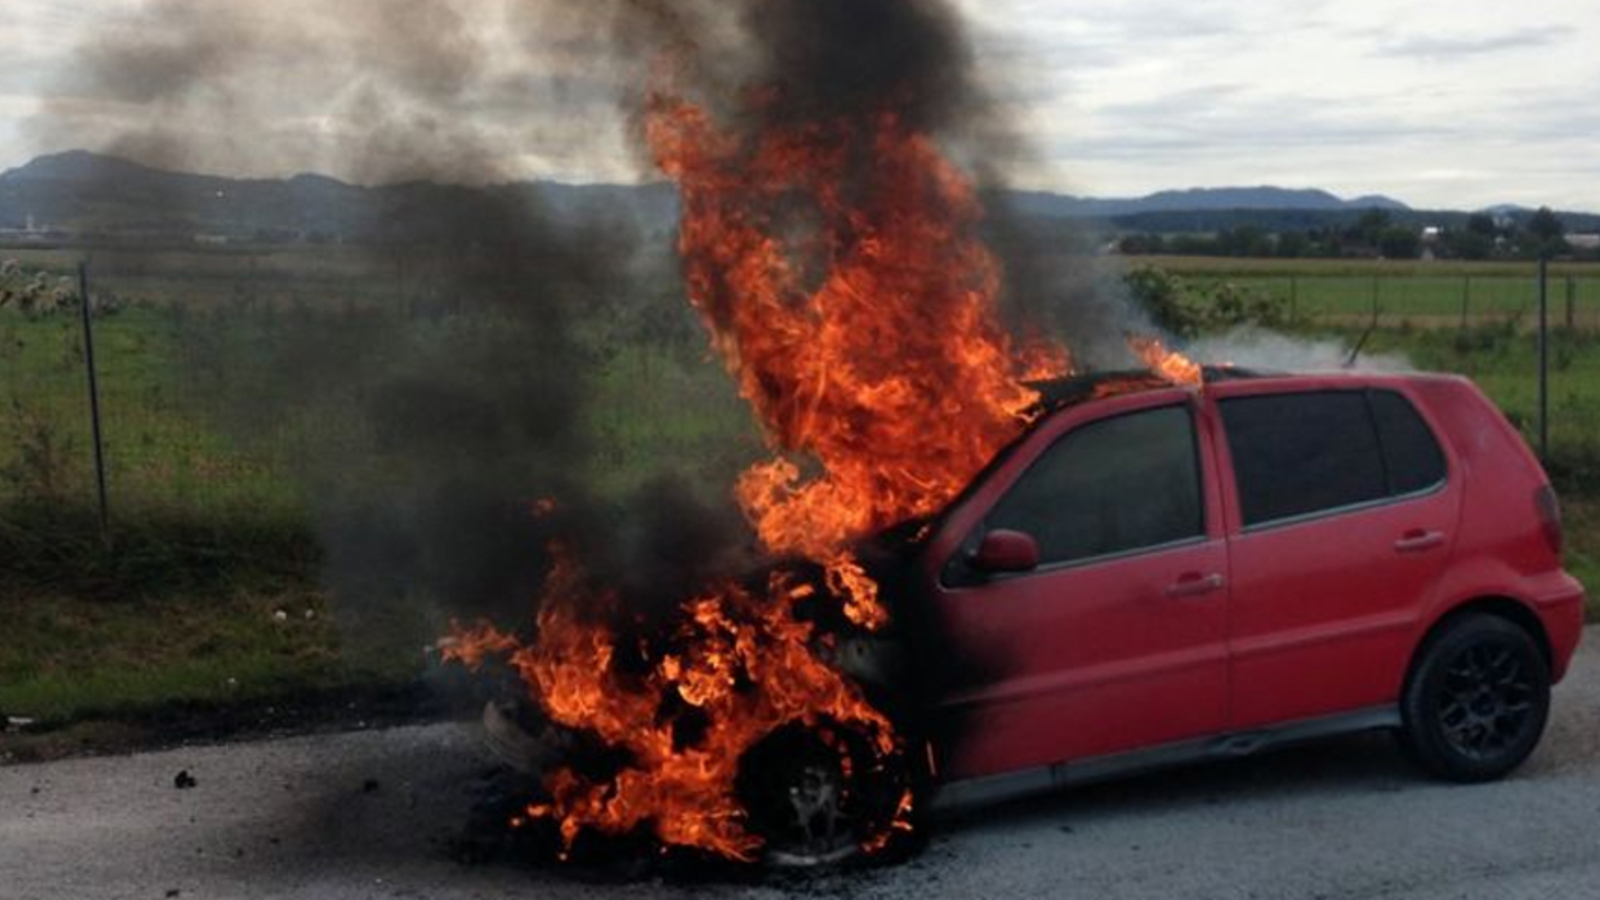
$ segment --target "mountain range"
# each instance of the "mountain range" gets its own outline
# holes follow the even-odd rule
[[[678,206],[676,190],[668,184],[624,185],[573,185],[543,181],[474,188],[422,182],[366,187],[308,173],[285,179],[240,179],[166,171],[108,155],[72,151],[40,157],[0,174],[0,230],[15,239],[19,234],[159,239],[391,241],[425,239],[448,231],[495,199],[527,199],[548,218],[587,217],[589,221],[618,222],[651,233],[675,228]],[[1398,200],[1374,195],[1345,200],[1323,190],[1260,186],[1163,191],[1140,198],[1107,199],[1031,191],[1008,191],[992,199],[1029,218],[1058,221],[1081,220],[1105,230],[1206,231],[1248,223],[1269,229],[1302,228],[1347,220],[1375,207],[1389,212],[1396,220],[1448,225],[1465,218],[1467,213],[1414,210]],[[1600,228],[1600,216],[1565,214],[1569,229]]]

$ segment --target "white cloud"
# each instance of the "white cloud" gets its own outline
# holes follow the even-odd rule
[[[1106,195],[1133,195],[1170,187],[1271,183],[1323,187],[1345,195],[1385,193],[1419,206],[1464,208],[1503,201],[1600,210],[1593,148],[1600,145],[1600,113],[1593,86],[1600,83],[1600,8],[1573,0],[1311,0],[953,0],[972,23],[977,60],[994,97],[1034,147],[1015,173],[1027,185]],[[483,64],[489,74],[449,102],[454,127],[512,146],[505,163],[516,173],[611,179],[628,173],[619,147],[622,124],[606,98],[610,86],[584,63],[585,35],[568,33],[535,59],[542,72],[503,66],[517,54],[493,52]],[[263,118],[264,138],[219,145],[209,157],[220,168],[271,169],[282,153],[300,153],[300,169],[323,162],[316,140],[363,127],[349,115],[366,66],[395,65],[360,50],[334,64],[304,60],[316,42],[295,35],[336,26],[345,9],[307,0],[231,0],[229,8],[255,10],[257,53],[276,59],[282,91],[254,98],[251,112]],[[139,0],[8,0],[0,35],[14,62],[0,75],[0,167],[43,150],[40,128],[21,128],[36,96],[70,91],[75,82],[62,68],[73,46],[140,7]],[[467,29],[486,47],[514,41],[496,4],[461,3],[472,15]],[[81,141],[105,137],[89,127]]]

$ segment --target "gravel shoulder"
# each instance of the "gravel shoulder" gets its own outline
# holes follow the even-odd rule
[[[300,898],[677,897],[683,896],[923,898],[929,896],[1137,898],[1496,898],[1597,896],[1600,875],[1600,837],[1593,828],[1600,794],[1600,629],[1591,628],[1569,679],[1557,689],[1549,731],[1532,760],[1505,782],[1467,787],[1439,784],[1418,774],[1383,735],[1357,736],[1251,759],[1184,769],[989,809],[944,821],[926,851],[905,865],[860,872],[736,883],[621,880],[583,872],[496,862],[464,864],[452,849],[473,803],[473,790],[493,768],[472,725],[435,724],[0,767],[0,896],[10,900],[202,897]],[[180,772],[193,786],[177,787]]]

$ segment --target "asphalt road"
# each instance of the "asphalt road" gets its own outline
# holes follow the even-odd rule
[[[765,879],[750,883],[618,879],[551,867],[457,861],[451,850],[487,764],[472,727],[435,725],[0,768],[0,900],[100,900],[104,898],[455,898],[736,897],[995,898],[1600,898],[1600,630],[1591,629],[1569,680],[1557,689],[1551,726],[1540,749],[1515,776],[1495,784],[1465,787],[1428,782],[1380,735],[1360,736],[1225,764],[1197,767],[1037,799],[945,822],[924,853],[904,865],[854,873]],[[174,787],[181,770],[194,778],[193,788]]]

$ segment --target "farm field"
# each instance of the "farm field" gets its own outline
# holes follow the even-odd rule
[[[647,301],[586,307],[564,349],[445,290],[440,269],[423,260],[322,248],[261,254],[192,251],[95,256],[93,288],[122,302],[95,320],[111,519],[109,550],[98,531],[80,325],[71,310],[34,315],[0,307],[0,556],[0,609],[9,629],[0,653],[0,712],[56,722],[177,702],[223,703],[361,685],[403,683],[429,671],[423,645],[447,625],[449,605],[424,594],[455,589],[448,579],[413,589],[386,583],[358,607],[326,583],[327,506],[346,502],[367,517],[336,521],[381,531],[384,516],[406,518],[437,499],[418,487],[457,491],[499,478],[510,501],[529,501],[547,474],[583,485],[603,519],[663,476],[675,476],[711,503],[724,502],[734,472],[762,452],[760,438],[683,303],[668,292]],[[1309,336],[1355,342],[1366,329],[1375,278],[1383,315],[1365,351],[1404,356],[1412,365],[1470,374],[1530,436],[1536,423],[1535,358],[1524,303],[1530,272],[1494,263],[1462,270],[1388,264],[1168,259],[1171,270],[1194,285],[1213,278],[1270,291],[1298,284],[1297,328]],[[1556,268],[1576,283],[1576,330],[1559,330],[1553,353],[1550,467],[1565,498],[1570,566],[1590,585],[1600,584],[1600,326],[1600,271]],[[404,421],[407,440],[427,453],[392,453],[388,426],[368,414],[394,383],[458,383],[469,397],[481,379],[540,365],[550,353],[562,354],[550,372],[584,399],[576,421],[539,411],[575,438],[558,456],[495,436],[506,426],[462,415],[438,426]],[[76,255],[47,250],[19,260],[29,272],[71,273]],[[1462,279],[1470,279],[1474,306],[1464,328],[1458,306]],[[444,535],[477,540],[447,522]],[[426,558],[427,546],[402,551]]]
[[[1522,262],[1433,262],[1365,260],[1295,260],[1152,256],[1125,258],[1128,267],[1153,266],[1179,276],[1200,287],[1226,282],[1281,298],[1293,315],[1325,323],[1379,322],[1380,326],[1459,327],[1487,319],[1515,319],[1524,327],[1533,327],[1538,312],[1537,264]],[[1600,328],[1600,264],[1556,263],[1551,265],[1548,295],[1551,322],[1585,328]]]

